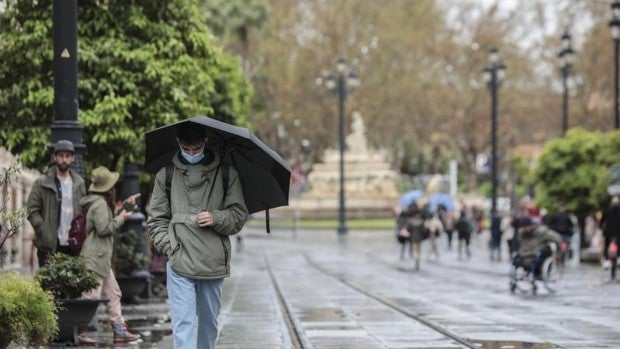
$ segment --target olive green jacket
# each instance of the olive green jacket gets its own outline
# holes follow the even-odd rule
[[[238,233],[244,225],[248,215],[238,174],[234,168],[229,168],[228,190],[223,203],[223,179],[219,154],[213,154],[214,159],[210,163],[188,164],[180,160],[177,152],[173,159],[174,173],[172,179],[170,205],[165,190],[165,167],[157,173],[148,211],[149,215],[147,222],[151,239],[156,249],[168,256],[170,266],[180,275],[194,279],[211,279],[228,277],[230,273],[231,246],[229,236]],[[196,222],[197,214],[202,211],[211,212],[214,218],[213,226],[201,227]]]
[[[103,278],[108,277],[112,266],[112,258],[115,234],[119,230],[125,221],[119,216],[114,217],[113,213],[103,196],[98,194],[89,194],[80,200],[80,205],[86,213],[86,228],[87,236],[85,240],[80,254],[85,260],[87,268]]]
[[[533,231],[528,233],[523,231],[519,231],[519,254],[523,257],[530,257],[534,255],[549,242],[553,242],[559,246],[562,242],[561,236],[556,232],[541,224],[536,227]]]
[[[46,252],[55,252],[57,247],[58,237],[57,233],[59,222],[59,207],[57,186],[55,181],[56,173],[56,166],[52,166],[47,172],[36,179],[27,200],[28,214],[28,220],[35,230],[34,244],[37,249]],[[86,193],[84,180],[72,169],[69,170],[73,181],[73,201],[74,213],[77,214],[78,210],[79,201]]]

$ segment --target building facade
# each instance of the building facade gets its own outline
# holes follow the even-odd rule
[[[7,239],[0,249],[0,269],[5,270],[32,270],[35,264],[36,254],[34,253],[32,241],[34,236],[34,231],[24,215],[22,224],[17,234]],[[14,212],[26,206],[26,201],[33,184],[39,173],[33,170],[22,168],[19,173],[13,180],[7,182],[6,190],[0,190],[0,211],[4,213]],[[0,184],[4,184],[6,170],[13,164],[19,162],[19,158],[15,156],[5,149],[0,146]],[[2,236],[4,239],[7,225],[5,221],[0,221]],[[4,185],[0,185],[3,189]]]

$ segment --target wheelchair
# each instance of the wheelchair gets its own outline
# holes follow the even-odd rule
[[[555,243],[549,242],[540,251],[537,257],[525,258],[521,257],[517,252],[512,252],[512,262],[510,270],[510,290],[513,294],[518,290],[523,293],[531,292],[535,296],[541,284],[549,293],[555,293],[557,289],[557,283],[560,277],[559,268],[557,262],[557,247]],[[539,260],[538,265],[539,270],[534,270],[534,262],[536,258]]]

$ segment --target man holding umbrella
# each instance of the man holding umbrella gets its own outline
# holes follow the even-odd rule
[[[210,146],[205,127],[192,123],[178,123],[176,129],[179,151],[172,157],[171,176],[166,176],[167,168],[162,168],[157,173],[149,209],[148,228],[154,247],[167,256],[167,282],[175,348],[215,348],[218,331],[217,317],[219,313],[223,278],[230,276],[231,247],[229,236],[239,232],[248,217],[248,213],[239,176],[235,168],[221,162],[221,154]],[[169,190],[166,184],[169,180]]]

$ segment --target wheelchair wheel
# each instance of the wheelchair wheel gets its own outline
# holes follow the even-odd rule
[[[557,262],[556,262],[554,257],[548,257],[543,263],[541,267],[541,274],[542,280],[547,290],[551,292],[555,292],[555,284],[559,279],[560,272],[558,266]]]

